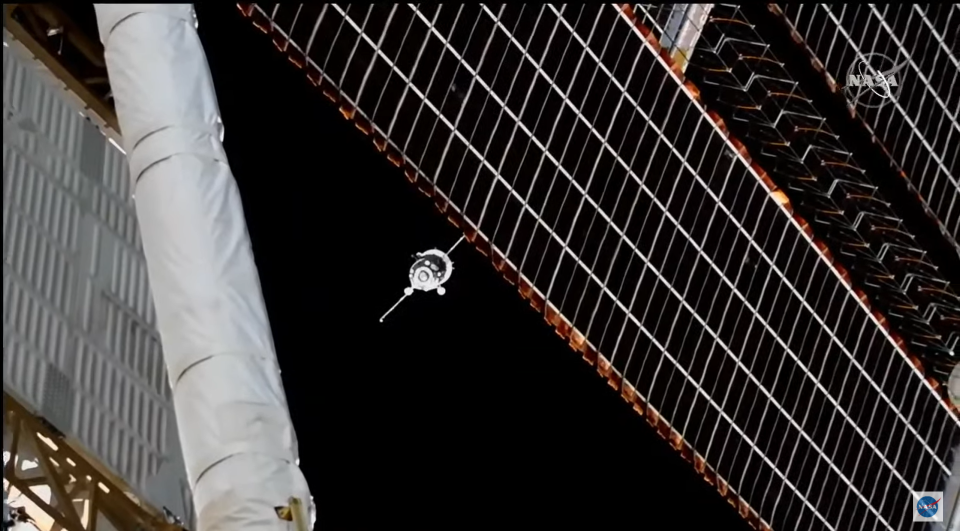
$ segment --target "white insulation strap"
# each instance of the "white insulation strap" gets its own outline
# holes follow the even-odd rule
[[[254,531],[293,530],[293,523],[279,519],[274,509],[295,497],[312,506],[308,485],[297,465],[297,441],[288,411],[239,193],[222,147],[219,110],[209,70],[196,28],[191,4],[95,4],[112,91],[135,186],[136,207],[151,286],[187,472],[193,491],[199,531]]]

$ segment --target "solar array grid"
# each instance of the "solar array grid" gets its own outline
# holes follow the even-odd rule
[[[782,529],[898,529],[904,523],[910,489],[939,485],[956,423],[794,224],[713,124],[613,6],[525,6],[301,5],[257,4],[260,9],[352,107],[420,172],[609,360],[613,366],[765,520]]]
[[[892,91],[898,96],[886,102],[871,101],[871,106],[856,106],[864,122],[883,142],[939,218],[955,242],[960,230],[960,169],[957,150],[951,148],[960,136],[960,8],[956,3],[932,4],[849,5],[843,4],[781,4],[784,13],[828,71],[841,85],[847,83],[846,76],[858,59],[876,53],[884,55],[903,67],[897,74],[900,89]]]

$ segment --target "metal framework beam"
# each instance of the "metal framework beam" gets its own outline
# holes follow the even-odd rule
[[[184,531],[179,525],[169,523],[158,511],[135,500],[130,491],[105,475],[63,436],[44,419],[33,414],[4,390],[3,434],[4,464],[4,490],[11,508],[26,514],[38,529],[49,529],[55,531],[93,531],[99,529],[111,529],[137,531]]]
[[[120,133],[104,62],[103,48],[96,36],[90,36],[62,10],[51,4],[4,4],[4,28],[75,94],[95,117],[106,127]]]

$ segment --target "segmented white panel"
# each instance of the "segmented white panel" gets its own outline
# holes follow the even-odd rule
[[[45,69],[5,33],[3,53],[3,240],[4,262],[3,293],[3,384],[62,431],[75,438],[154,506],[166,506],[188,520],[192,518],[174,416],[136,220],[126,158],[83,113]]]

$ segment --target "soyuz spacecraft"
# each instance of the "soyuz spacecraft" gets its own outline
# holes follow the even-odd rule
[[[435,249],[431,249],[414,255],[415,262],[410,267],[408,276],[410,285],[404,289],[404,294],[380,319],[381,323],[404,299],[412,295],[416,291],[429,292],[433,291],[442,296],[445,292],[443,284],[447,282],[453,273],[453,263],[449,256],[464,238],[462,235],[453,246],[446,252]]]

